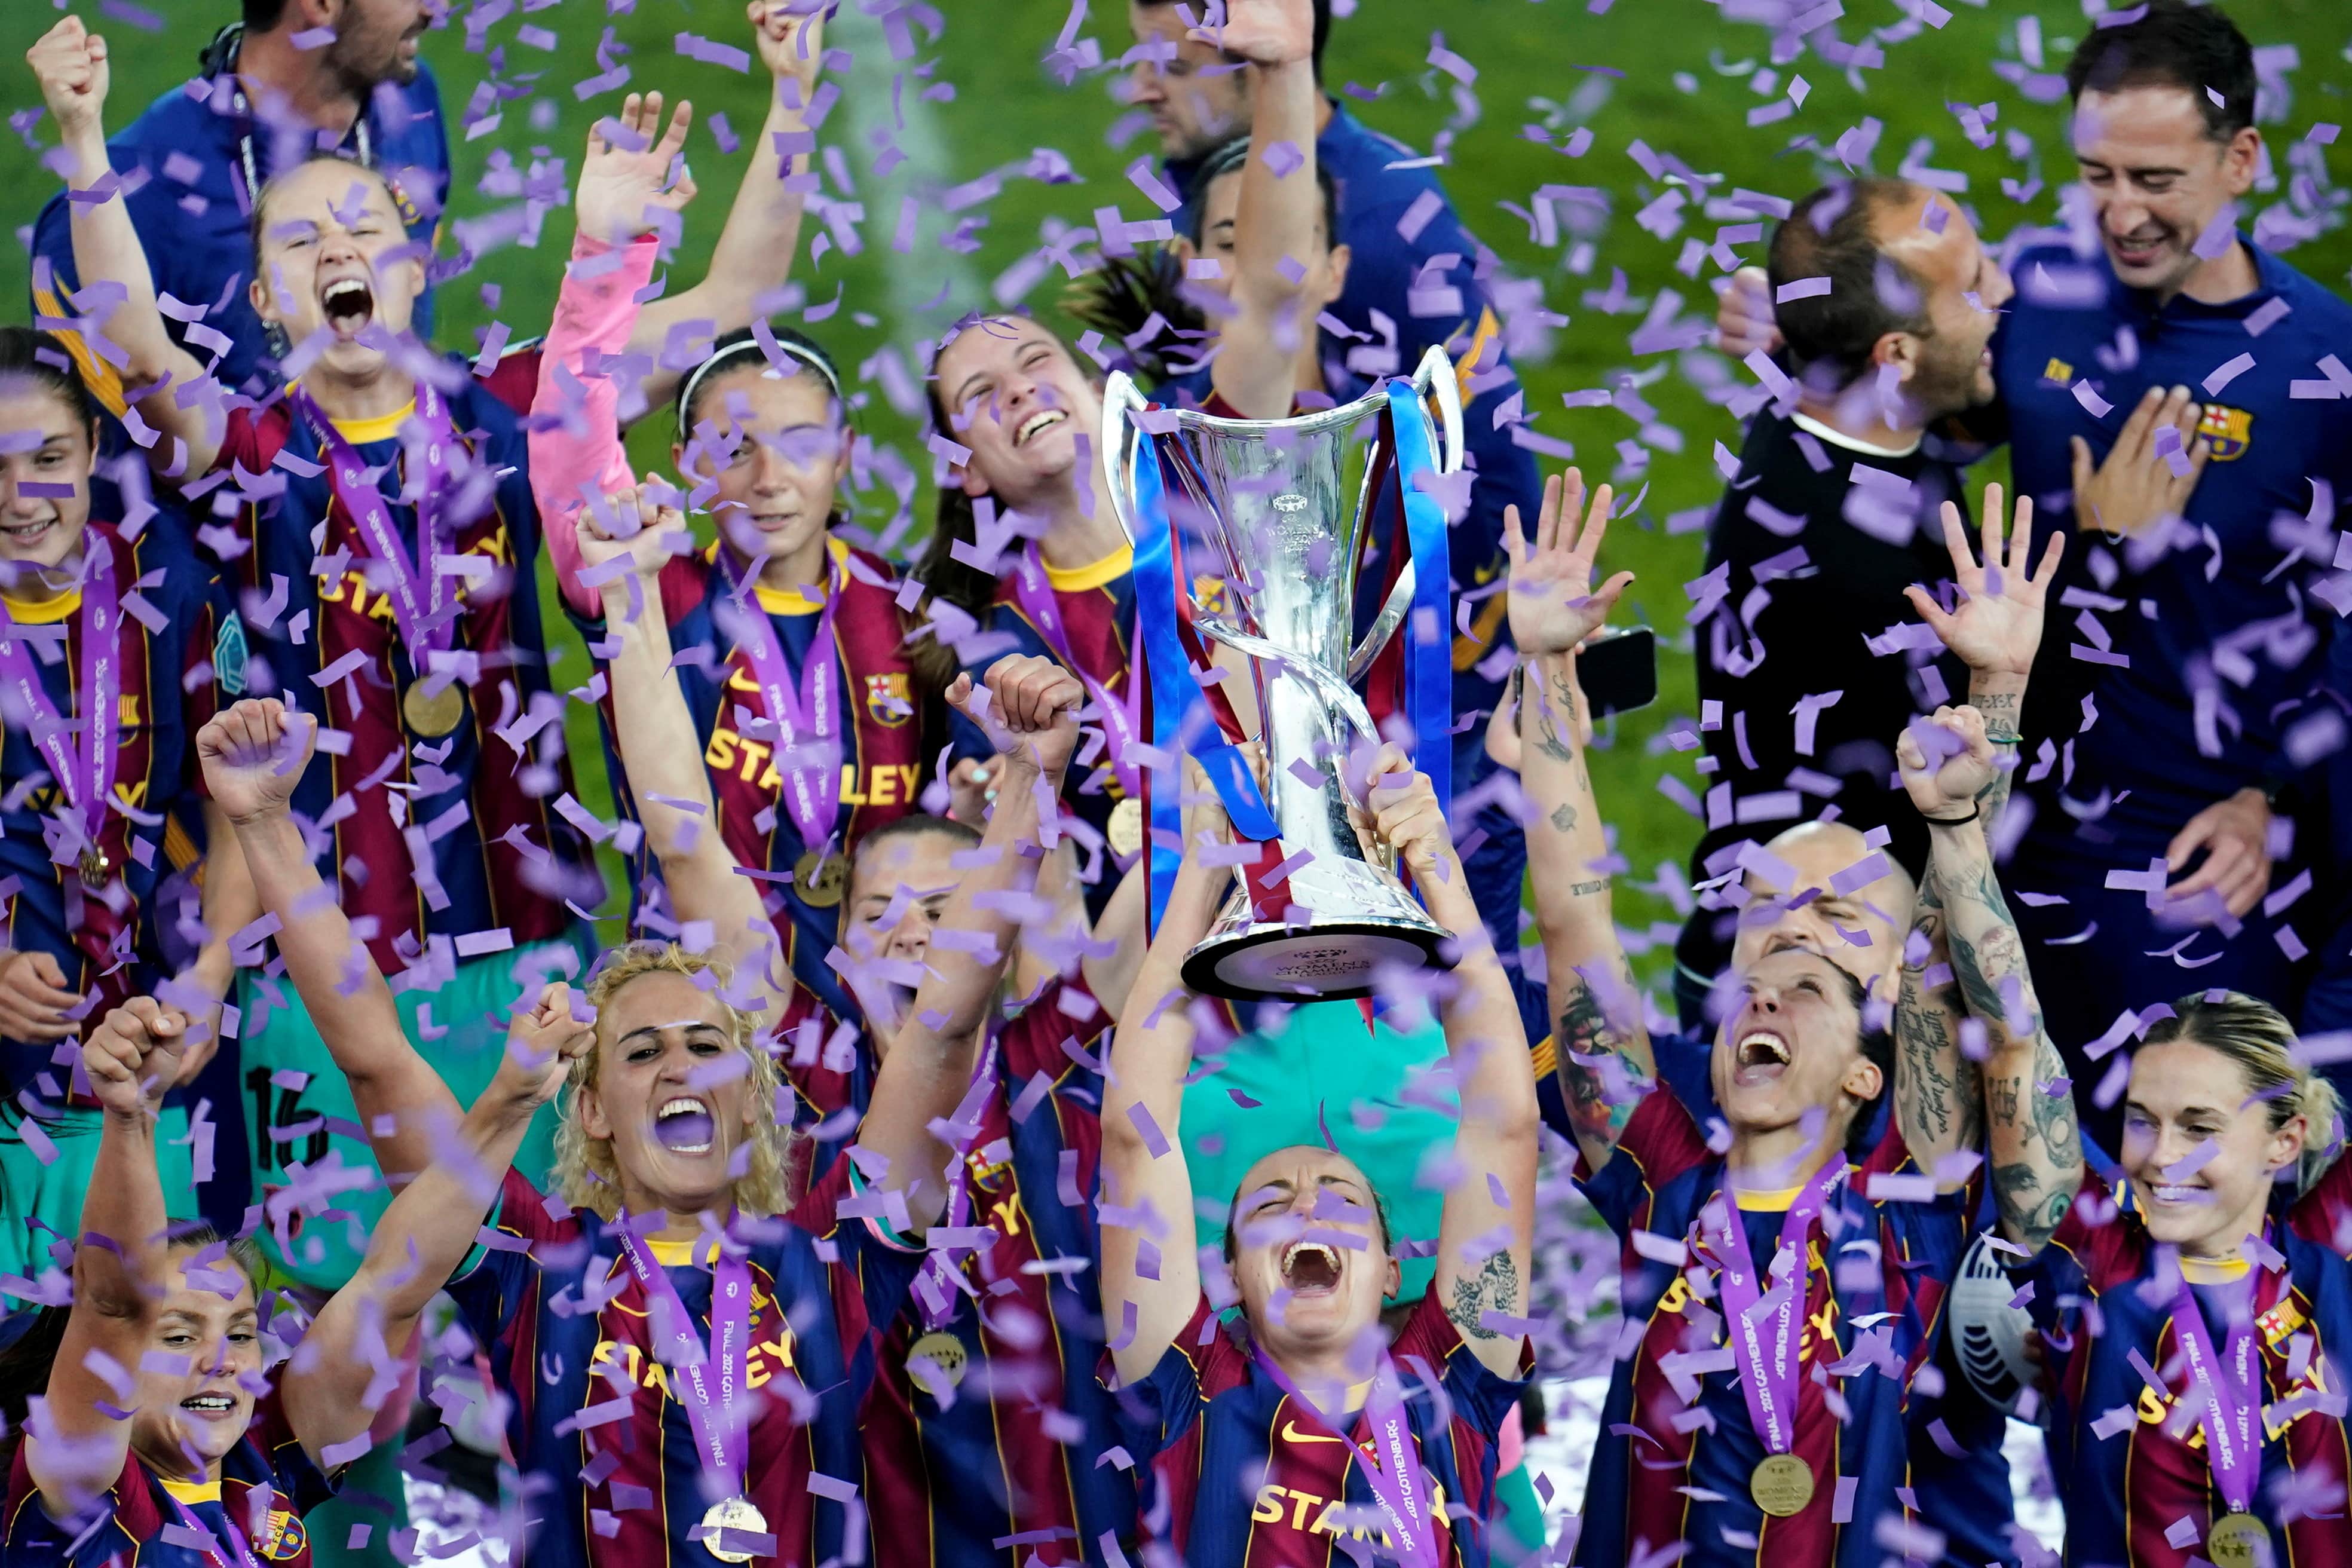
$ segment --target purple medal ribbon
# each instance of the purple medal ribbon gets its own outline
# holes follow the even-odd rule
[[[223,1511],[236,1556],[230,1557],[208,1525],[184,1502],[166,1489],[183,1527],[200,1539],[205,1554],[223,1568],[264,1568],[259,1560],[228,1515],[225,1489],[222,1500]]]
[[[1769,1330],[1758,1324],[1763,1292],[1734,1195],[1727,1183],[1718,1194],[1720,1221],[1703,1209],[1699,1225],[1720,1266],[1720,1289],[1739,1379],[1756,1434],[1771,1455],[1792,1452],[1799,1397],[1800,1327],[1807,1294],[1806,1244],[1811,1223],[1847,1173],[1843,1161],[1832,1159],[1791,1204],[1781,1223],[1780,1246],[1795,1254],[1798,1267],[1769,1315]]]
[[[1363,1414],[1374,1435],[1373,1451],[1362,1472],[1388,1523],[1391,1536],[1403,1568],[1437,1568],[1443,1561],[1429,1510],[1416,1440],[1411,1429],[1393,1363],[1384,1350]],[[1252,1352],[1260,1369],[1318,1425],[1350,1447],[1352,1457],[1364,1452],[1308,1398],[1260,1346]]]
[[[954,1173],[950,1183],[945,1226],[950,1229],[964,1227],[971,1214],[971,1150],[978,1137],[987,1098],[995,1091],[998,1058],[992,1029],[984,1039],[962,1110],[970,1107],[971,1133],[955,1144]],[[926,1333],[941,1330],[954,1316],[961,1290],[953,1279],[977,1247],[956,1245],[929,1251],[921,1268],[915,1295]]]
[[[815,766],[803,755],[783,768],[783,802],[806,852],[822,855],[832,839],[840,791],[840,761],[835,742],[843,728],[837,705],[839,656],[834,635],[835,617],[847,582],[827,542],[827,596],[796,687],[778,632],[757,602],[740,605],[740,625],[729,627],[748,659],[778,736],[773,753],[781,763],[788,752],[814,753]]]
[[[27,712],[30,733],[70,808],[77,813],[89,848],[99,847],[110,809],[120,755],[116,742],[121,679],[120,601],[112,550],[105,537],[92,529],[84,534],[86,572],[82,588],[79,668],[82,718],[79,727],[61,716],[41,682],[36,659],[26,637],[0,631],[0,684],[14,693]]]
[[[1028,542],[1014,569],[1014,602],[1034,625],[1055,657],[1079,679],[1101,716],[1109,758],[1124,798],[1139,801],[1143,793],[1139,769],[1130,752],[1139,734],[1141,686],[1130,666],[1126,700],[1114,698],[1104,684],[1077,662],[1035,542]]]
[[[639,1239],[623,1226],[619,1237],[625,1258],[646,1293],[656,1352],[677,1372],[682,1404],[706,1463],[726,1488],[728,1497],[743,1497],[744,1464],[749,1446],[748,1412],[739,1420],[739,1407],[744,1405],[750,1331],[751,1279],[747,1261],[722,1247],[714,1270],[711,1321],[717,1342],[708,1353],[673,1281]]]
[[[2262,1448],[2261,1402],[2255,1392],[2261,1379],[2250,1292],[2246,1317],[2228,1323],[2226,1351],[2217,1354],[2215,1342],[2190,1285],[2183,1279],[2177,1290],[2170,1315],[2190,1378],[2205,1386],[2206,1401],[2200,1420],[2215,1483],[2230,1513],[2250,1513],[2259,1476]]]
[[[328,462],[333,495],[352,518],[367,550],[389,579],[387,592],[397,630],[409,654],[412,679],[422,684],[430,673],[432,656],[454,643],[453,593],[445,574],[433,568],[437,535],[436,514],[450,467],[448,447],[455,439],[454,429],[439,392],[421,380],[416,386],[416,416],[425,433],[421,483],[415,483],[418,547],[426,570],[421,574],[380,489],[369,479],[366,464],[308,394],[297,389],[289,399],[312,433]]]

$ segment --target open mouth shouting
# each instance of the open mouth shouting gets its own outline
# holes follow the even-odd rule
[[[1044,409],[1033,414],[1021,424],[1014,432],[1013,444],[1016,448],[1024,447],[1045,432],[1066,422],[1069,416],[1066,410],[1055,409]]]
[[[716,1126],[715,1116],[708,1102],[693,1096],[675,1096],[664,1101],[656,1114],[655,1137],[663,1147],[675,1153],[692,1155],[709,1153],[713,1147]]]
[[[320,290],[320,301],[328,324],[342,341],[353,341],[372,323],[376,301],[371,281],[362,276],[345,276],[325,280]]]
[[[1793,1057],[1788,1041],[1776,1032],[1761,1029],[1748,1031],[1738,1039],[1735,1049],[1734,1081],[1742,1086],[1758,1085],[1776,1081],[1784,1074]]]
[[[1311,1241],[1294,1241],[1284,1249],[1280,1261],[1283,1283],[1297,1298],[1334,1294],[1339,1288],[1341,1269],[1339,1251],[1325,1243]]]

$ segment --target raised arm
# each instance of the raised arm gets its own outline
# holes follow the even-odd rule
[[[1465,1341],[1482,1363],[1502,1376],[1518,1375],[1525,1333],[1507,1321],[1530,1317],[1532,1244],[1539,1115],[1528,1044],[1512,989],[1470,890],[1445,816],[1425,775],[1411,772],[1401,751],[1387,745],[1374,761],[1369,794],[1373,839],[1393,849],[1433,919],[1452,931],[1457,953],[1440,1013],[1461,1107],[1454,1141],[1455,1166],[1443,1204],[1434,1285]]]
[[[197,735],[197,750],[208,793],[233,829],[265,917],[275,917],[278,952],[318,1034],[346,1079],[378,1166],[394,1184],[425,1168],[433,1157],[433,1128],[452,1124],[461,1110],[447,1086],[408,1040],[391,992],[365,943],[357,939],[333,889],[323,882],[289,802],[316,742],[316,718],[289,711],[276,699],[248,699],[218,714]]]
[[[797,249],[814,143],[809,118],[824,60],[823,14],[799,15],[789,0],[752,0],[745,8],[755,31],[759,56],[774,80],[767,118],[752,145],[753,155],[701,282],[678,295],[654,301],[640,315],[629,342],[630,352],[652,355],[656,365],[645,384],[646,399],[656,405],[671,399],[678,375],[659,364],[671,329],[684,322],[709,322],[714,336],[746,327],[761,313],[759,301],[783,288]]]
[[[123,1389],[139,1367],[155,1308],[168,1290],[167,1212],[155,1158],[156,1112],[180,1074],[186,1016],[145,996],[111,1011],[82,1047],[82,1065],[102,1109],[100,1138],[81,1213],[81,1237],[73,1264],[73,1303],[47,1386],[47,1418],[28,1420],[24,1450],[31,1477],[53,1519],[71,1518],[116,1482],[128,1452],[131,1422],[107,1410],[135,1403]]]
[[[110,167],[102,120],[110,82],[107,40],[87,31],[79,17],[68,16],[58,22],[26,53],[62,136],[61,151],[71,163],[70,232],[81,290],[76,308],[89,311],[98,324],[89,335],[92,350],[115,363],[130,401],[162,437],[146,448],[152,467],[194,477],[210,470],[224,434],[216,388],[197,361],[168,336],[145,253]],[[98,298],[120,289],[121,300],[109,310]],[[80,199],[103,184],[109,188],[103,200]],[[110,340],[121,353],[108,354],[101,343]],[[183,467],[173,440],[186,444]]]
[[[1980,534],[1983,565],[1970,548],[1958,506],[1948,500],[1941,507],[1944,537],[1963,600],[1949,615],[1923,586],[1906,591],[1916,609],[1969,670],[1969,704],[1981,713],[1996,769],[1973,803],[1988,837],[2011,792],[2025,691],[2042,633],[2046,595],[2063,552],[2063,537],[2053,534],[2037,575],[2028,568],[2033,503],[2021,497],[2005,541],[2002,488],[1989,484],[1983,494]],[[1959,1050],[1962,994],[1952,980],[1930,981],[1951,968],[1948,914],[1932,864],[1920,889],[1896,997],[1895,1107],[1906,1146],[1921,1167],[1931,1168],[1952,1153],[1977,1149],[1983,1136],[1981,1075]]]
[[[1229,0],[1225,26],[1213,37],[1226,51],[1250,62],[1251,140],[1234,223],[1234,268],[1230,297],[1236,311],[1223,325],[1212,372],[1213,386],[1245,418],[1284,418],[1291,412],[1296,386],[1296,357],[1302,335],[1318,330],[1302,308],[1306,262],[1314,253],[1314,231],[1321,208],[1316,162],[1316,87],[1312,65],[1312,8],[1307,0]]]
[[[326,1304],[284,1370],[279,1385],[289,1425],[315,1463],[331,1469],[327,1452],[367,1432],[383,1399],[397,1384],[422,1313],[469,1253],[535,1112],[561,1089],[570,1061],[591,1047],[594,1028],[575,1019],[567,985],[550,982],[533,1009],[516,1011],[499,1069],[488,1086],[430,1165],[396,1197],[377,1224],[359,1271]]]
[[[950,1120],[971,1086],[982,1033],[994,1010],[1018,929],[1014,911],[1034,887],[1042,847],[1041,810],[1057,811],[1062,781],[1078,738],[1076,712],[1087,700],[1084,687],[1054,659],[1014,655],[990,667],[985,690],[961,675],[947,698],[995,742],[999,793],[980,847],[957,858],[967,868],[940,913],[923,962],[925,975],[879,1068],[858,1140],[861,1147],[890,1162],[879,1184],[905,1190],[910,1219],[920,1228],[936,1219],[946,1195],[940,1172],[957,1156],[933,1129]]]
[[[776,940],[756,881],[737,874],[737,862],[719,828],[700,736],[675,668],[658,576],[663,562],[693,547],[682,513],[673,508],[641,510],[634,492],[614,497],[612,510],[617,526],[643,518],[635,532],[624,539],[609,538],[593,514],[583,512],[577,526],[577,547],[589,575],[608,578],[594,588],[602,596],[615,743],[646,838],[679,919],[712,921],[717,948],[741,979],[770,973]],[[770,991],[761,1010],[762,1028],[779,1019],[787,998]]]
[[[1201,1300],[1193,1188],[1180,1133],[1184,1084],[1192,1067],[1195,1029],[1181,973],[1185,957],[1207,935],[1234,875],[1229,867],[1208,864],[1201,850],[1223,845],[1230,836],[1223,810],[1196,764],[1187,763],[1185,849],[1173,887],[1112,1038],[1101,1116],[1101,1296],[1116,1374],[1123,1385],[1148,1375],[1192,1318]],[[1148,1245],[1154,1266],[1143,1267]]]
[[[1895,749],[1903,783],[1931,828],[1931,878],[1947,917],[1954,971],[1970,1014],[1985,1026],[1988,1050],[1982,1071],[1991,1172],[2002,1229],[2011,1240],[2037,1252],[2055,1232],[2082,1182],[2084,1163],[2074,1101],[2063,1058],[2044,1029],[2021,940],[2000,888],[1981,818],[1971,808],[1995,771],[1994,752],[1980,714],[1965,707],[1947,710],[1906,730]]]
[[[1595,594],[1591,587],[1594,559],[1605,534],[1613,492],[1604,485],[1591,498],[1589,512],[1580,470],[1549,479],[1533,543],[1527,542],[1516,507],[1507,516],[1503,540],[1511,563],[1507,606],[1514,637],[1527,666],[1518,708],[1521,784],[1528,806],[1528,849],[1553,1016],[1557,1068],[1583,1160],[1592,1171],[1606,1163],[1636,1104],[1657,1075],[1638,992],[1613,921],[1609,853],[1590,778],[1582,695],[1575,679],[1573,649],[1600,627],[1633,577],[1622,572]]]

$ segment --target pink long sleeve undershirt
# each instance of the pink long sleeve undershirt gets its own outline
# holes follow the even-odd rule
[[[635,487],[637,479],[628,462],[618,423],[619,387],[610,374],[583,378],[581,369],[591,347],[608,358],[625,353],[641,308],[636,297],[649,283],[656,262],[657,241],[650,236],[631,242],[614,261],[610,243],[578,235],[546,342],[532,415],[550,419],[550,428],[532,427],[529,437],[531,484],[560,591],[570,608],[589,618],[602,616],[601,590],[581,582],[582,558],[575,527],[586,497],[605,497]]]

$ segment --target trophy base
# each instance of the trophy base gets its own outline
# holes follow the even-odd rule
[[[1210,937],[1189,952],[1182,971],[1185,986],[1196,994],[1240,1001],[1349,1000],[1371,995],[1381,971],[1452,967],[1440,950],[1448,934],[1433,926],[1343,921],[1296,929],[1277,922],[1256,923]]]

